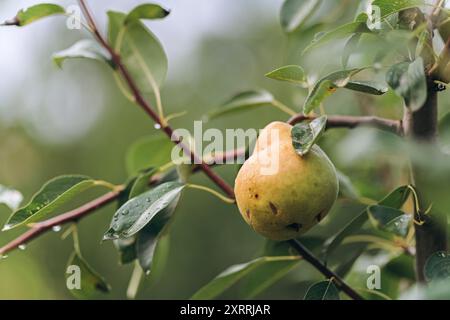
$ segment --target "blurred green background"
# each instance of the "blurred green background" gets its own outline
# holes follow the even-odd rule
[[[64,18],[54,17],[23,28],[0,28],[0,73],[2,77],[0,88],[0,184],[12,187],[24,193],[26,200],[46,181],[61,174],[78,173],[119,184],[126,180],[125,155],[129,146],[138,138],[156,133],[152,123],[137,106],[131,104],[120,94],[107,67],[91,61],[74,60],[66,63],[62,72],[51,62],[51,54],[69,46],[77,40],[89,36],[82,31],[66,29]],[[188,111],[187,115],[173,120],[173,126],[191,129],[194,120],[200,120],[207,111],[217,107],[235,93],[248,89],[263,88],[272,92],[281,101],[299,111],[305,97],[305,90],[266,79],[263,74],[285,64],[301,64],[314,79],[326,71],[339,68],[342,42],[305,56],[301,56],[301,50],[317,32],[352,19],[359,1],[328,1],[322,10],[334,11],[300,33],[288,37],[282,32],[279,22],[279,10],[283,0],[162,0],[157,2],[172,10],[170,16],[161,21],[146,23],[162,42],[169,58],[169,76],[161,91],[166,113]],[[242,220],[235,206],[226,205],[207,194],[191,190],[185,192],[178,208],[171,232],[171,249],[167,266],[159,281],[145,280],[138,297],[147,299],[188,298],[198,289],[230,265],[250,261],[261,249],[265,240],[253,232]],[[15,251],[6,259],[0,260],[0,299],[67,299],[72,297],[65,287],[64,271],[71,250],[71,240],[60,240],[61,233],[50,232],[30,244],[25,251]],[[377,199],[407,180],[406,158],[389,150],[380,150],[360,161],[360,148],[369,154],[367,145],[375,131],[360,129],[351,132],[344,129],[327,133],[320,143],[340,170],[348,175],[363,196]],[[115,207],[110,205],[82,221],[80,225],[81,247],[86,260],[109,281],[113,289],[111,294],[100,298],[124,298],[132,266],[119,266],[117,253],[111,242],[99,243],[107,228]],[[369,97],[343,90],[325,102],[326,112],[340,114],[372,114],[400,118],[402,110],[401,100],[390,92],[382,97]],[[301,264],[265,293],[260,298],[302,298],[306,284],[304,280],[321,279],[320,275],[305,263]],[[203,127],[232,128],[261,128],[273,120],[286,120],[287,116],[268,107],[206,123]],[[329,236],[361,209],[359,204],[348,201],[339,201],[330,215],[312,234]],[[143,1],[89,1],[100,26],[106,25],[106,11],[110,9],[127,11]],[[3,0],[0,5],[0,20],[11,19],[19,9],[40,1]],[[234,164],[215,169],[232,184],[237,168]],[[16,236],[24,229],[0,233],[0,246]],[[449,111],[449,92],[441,95],[441,112]],[[201,173],[191,178],[196,183],[214,187]],[[4,206],[0,206],[0,224],[4,223],[11,212]],[[364,65],[365,56],[355,56],[353,64]],[[96,194],[87,194],[78,204],[92,198]],[[75,1],[54,1],[69,6]],[[228,297],[234,297],[232,290]]]

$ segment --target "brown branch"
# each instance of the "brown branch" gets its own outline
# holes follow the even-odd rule
[[[213,171],[206,163],[191,150],[189,146],[182,142],[182,139],[174,134],[173,129],[162,120],[155,112],[150,105],[145,99],[141,93],[138,86],[131,75],[126,66],[122,63],[120,55],[114,51],[114,50],[100,33],[92,16],[84,0],[79,0],[80,5],[85,15],[89,25],[98,41],[109,53],[114,63],[118,68],[129,87],[134,97],[137,104],[152,118],[154,122],[160,125],[164,133],[176,144],[181,147],[186,155],[190,156],[194,163],[198,163],[202,171],[219,187],[230,197],[234,199],[234,191],[232,187],[216,174]]]
[[[403,135],[402,120],[394,120],[383,118],[371,116],[345,116],[335,115],[333,116],[328,116],[327,125],[327,129],[334,128],[349,128],[351,129],[360,126],[372,126],[377,128],[383,130],[394,133],[398,135]],[[305,120],[312,120],[316,117],[306,116],[302,114],[298,114],[289,119],[288,123],[293,125]]]

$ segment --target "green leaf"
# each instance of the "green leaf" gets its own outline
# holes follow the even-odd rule
[[[346,237],[356,233],[361,230],[368,220],[367,208],[354,218],[339,232],[333,237],[328,240],[325,244],[324,252],[326,257],[330,256],[342,243]],[[377,203],[378,205],[400,209],[404,204],[408,198],[412,190],[407,186],[401,186],[393,191],[383,199]]]
[[[203,300],[214,299],[240,280],[261,266],[282,261],[291,261],[299,259],[298,257],[290,256],[276,256],[274,257],[261,257],[246,263],[231,266],[220,274],[209,283],[203,287],[192,296],[191,299],[196,300]]]
[[[281,24],[285,32],[293,32],[297,30],[303,26],[306,21],[313,15],[320,6],[322,2],[321,0],[286,0],[283,4],[280,14],[280,18]]]
[[[442,117],[439,122],[439,141],[443,148],[445,152],[450,153],[450,112],[449,112]]]
[[[115,239],[114,241],[114,245],[118,251],[119,253],[119,262],[123,265],[128,264],[136,260],[137,259],[136,244],[136,239],[135,237],[131,237],[129,238],[119,239]]]
[[[388,71],[386,75],[386,81],[395,92],[405,100],[405,104],[413,111],[419,110],[425,102],[427,97],[427,86],[422,57],[418,57],[413,63],[403,62],[393,65]]]
[[[327,281],[322,281],[315,284],[310,287],[307,292],[304,298],[304,300],[340,300],[339,293],[338,289],[337,289],[332,280],[325,280]]]
[[[298,265],[301,260],[287,260],[285,261],[280,261],[264,264],[257,268],[246,276],[242,281],[242,284],[239,291],[239,299],[252,299],[264,291],[278,281],[296,266]],[[279,242],[268,240],[266,240],[265,247],[262,256],[286,256],[293,255],[291,247],[288,242]]]
[[[398,236],[405,237],[408,232],[412,217],[412,215],[405,214],[404,212],[395,208],[378,205],[374,205],[368,207],[367,211],[372,222],[376,228],[393,233]]]
[[[316,83],[306,99],[304,103],[303,110],[304,114],[308,114],[315,109],[320,106],[324,99],[333,93],[339,88],[345,87],[349,82],[351,77],[362,71],[367,68],[356,68],[354,69],[344,70],[331,73],[321,79]]]
[[[66,270],[66,284],[72,294],[78,299],[91,299],[95,297],[100,293],[109,293],[111,289],[108,283],[94,270],[88,264],[80,255],[75,252],[73,252],[69,260]],[[79,283],[77,278],[80,276]]]
[[[177,200],[185,186],[178,182],[166,182],[128,201],[114,214],[110,228],[105,234],[103,240],[109,240],[121,238],[127,238],[132,236],[141,230],[153,220],[159,219],[158,215],[173,202]]]
[[[7,206],[12,210],[17,210],[17,209],[20,205],[23,199],[23,195],[18,191],[4,186],[0,185],[0,204],[4,204]]]
[[[152,168],[150,168],[143,171],[138,175],[133,183],[129,193],[129,199],[131,199],[138,196],[148,190],[151,177],[157,173],[159,169]]]
[[[126,167],[130,175],[138,175],[142,173],[142,171],[150,167],[154,168],[158,168],[170,162],[171,160],[171,153],[174,146],[172,141],[161,135],[154,135],[146,137],[140,139],[131,145],[126,156]]]
[[[385,85],[378,83],[370,81],[349,81],[345,88],[351,90],[365,93],[373,95],[381,95],[385,94],[388,90],[388,89]]]
[[[3,230],[8,230],[21,225],[38,221],[46,217],[59,207],[69,201],[82,192],[97,185],[97,181],[85,176],[75,175],[68,175],[55,178],[46,183],[32,198],[30,202],[24,207],[14,212],[4,226]]]
[[[296,153],[302,156],[306,155],[319,138],[324,131],[326,126],[327,120],[327,116],[322,116],[310,121],[303,121],[299,123],[292,127],[291,131],[292,143]]]
[[[304,70],[300,66],[294,65],[288,65],[279,68],[268,73],[265,76],[272,79],[289,82],[303,86],[307,85],[306,84],[306,79]]]
[[[66,59],[83,58],[101,61],[106,63],[112,65],[110,56],[96,41],[88,39],[84,39],[79,41],[69,48],[62,51],[56,53],[52,55],[53,60],[58,67],[62,68],[62,64]]]
[[[350,57],[356,50],[359,44],[361,37],[362,33],[354,33],[349,39],[346,43],[346,44],[343,51],[342,58],[342,65],[345,70],[347,68]]]
[[[316,48],[326,44],[332,41],[339,40],[352,36],[353,34],[370,33],[372,32],[367,26],[365,22],[358,21],[343,25],[333,30],[324,33],[320,33],[316,35],[313,41],[304,49],[303,54],[304,54],[314,48]]]
[[[42,4],[38,4],[25,9],[20,10],[17,14],[16,17],[11,20],[4,23],[6,25],[24,26],[41,19],[49,16],[56,15],[63,15],[66,13],[64,8],[60,6],[55,4],[44,3]]]
[[[424,1],[422,0],[394,0],[396,1],[390,0],[377,0],[373,1],[372,6],[377,6],[380,8],[381,12],[381,17],[384,18],[390,15],[401,11],[406,9],[420,6],[424,5]]]
[[[240,93],[233,97],[223,105],[219,108],[208,113],[207,118],[212,119],[228,114],[240,111],[249,110],[255,108],[273,104],[274,98],[271,93],[263,90],[256,90],[254,91],[247,91]]]
[[[437,252],[433,254],[428,258],[424,267],[424,273],[427,281],[437,281],[450,278],[450,256],[448,253],[440,251],[442,252]]]
[[[359,199],[359,192],[356,190],[348,176],[347,176],[340,171],[338,169],[336,172],[338,177],[339,185],[339,192],[340,196],[346,198],[355,200]]]
[[[125,23],[130,23],[130,22],[142,19],[159,19],[164,18],[170,14],[170,10],[165,9],[159,5],[150,3],[148,4],[143,4],[136,7],[128,14],[125,20]]]
[[[167,57],[161,44],[154,34],[139,20],[132,20],[125,23],[126,15],[122,13],[109,11],[108,15],[109,19],[109,34],[108,36],[109,42],[121,56],[122,62],[127,68],[136,83],[139,90],[145,94],[159,92],[159,88],[165,79],[168,66]]]

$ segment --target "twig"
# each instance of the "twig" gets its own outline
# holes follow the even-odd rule
[[[338,288],[347,294],[351,298],[355,300],[363,300],[365,299],[349,286],[336,274],[328,268],[320,261],[305,247],[297,240],[294,239],[289,241],[289,243],[303,258],[313,266],[327,278],[333,278],[334,282]]]
[[[383,118],[371,116],[345,116],[335,115],[328,117],[327,125],[327,129],[334,128],[354,128],[360,126],[372,126],[382,130],[388,131],[394,133],[398,135],[403,135],[402,120],[394,120]],[[307,120],[312,120],[316,117],[306,116],[302,114],[298,114],[288,120],[288,123],[293,125],[302,121]]]

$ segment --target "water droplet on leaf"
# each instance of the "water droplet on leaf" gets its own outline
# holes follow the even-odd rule
[[[57,226],[53,226],[52,229],[54,232],[58,232],[61,231],[62,227],[59,225],[55,225]]]
[[[19,249],[23,251],[24,250],[26,249],[26,245],[24,244],[22,244],[18,246]]]

